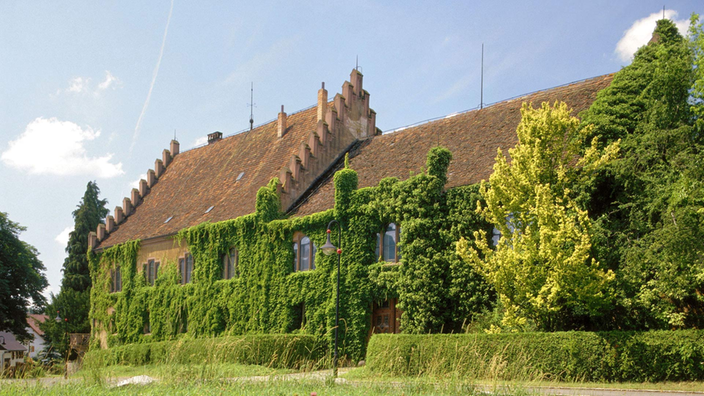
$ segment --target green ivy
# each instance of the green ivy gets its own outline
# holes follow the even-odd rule
[[[451,154],[447,149],[437,147],[429,152],[425,170],[404,181],[388,177],[374,187],[358,189],[358,175],[347,165],[334,176],[335,204],[333,209],[307,216],[287,218],[281,213],[276,178],[257,192],[256,213],[217,223],[205,223],[182,230],[175,237],[176,243],[185,243],[194,258],[193,282],[181,286],[177,265],[167,262],[162,265],[154,286],[149,286],[137,272],[136,258],[139,242],[130,242],[110,248],[100,255],[91,254],[94,283],[91,316],[104,325],[112,319],[106,313],[108,307],[117,307],[116,336],[109,339],[112,345],[180,338],[187,327],[186,337],[211,337],[224,335],[294,333],[314,335],[325,339],[331,347],[334,335],[337,255],[325,256],[319,250],[315,260],[315,271],[293,272],[294,253],[292,247],[294,232],[304,233],[318,247],[326,242],[326,225],[335,218],[341,225],[340,318],[340,354],[352,360],[363,359],[370,330],[372,303],[397,296],[404,311],[401,326],[406,332],[450,331],[458,329],[491,304],[494,295],[485,283],[456,257],[454,242],[480,228],[489,227],[474,213],[479,196],[476,185],[444,191]],[[400,245],[403,251],[401,265],[388,265],[375,256],[376,234],[392,222],[402,226]],[[232,246],[239,250],[238,277],[222,281],[222,257]],[[115,261],[123,264],[123,292],[108,294],[109,266]],[[149,320],[152,335],[142,336],[144,325]],[[338,232],[336,227],[330,237],[337,244]]]

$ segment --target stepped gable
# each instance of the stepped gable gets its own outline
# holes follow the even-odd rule
[[[161,159],[156,159],[154,169],[147,170],[147,178],[140,180],[139,187],[132,190],[130,197],[124,198],[122,207],[116,207],[113,215],[108,215],[104,224],[99,224],[96,231],[89,234],[89,246],[93,249],[100,249],[137,239],[144,240],[176,234],[179,230],[207,222],[219,222],[255,212],[257,191],[275,177],[279,178],[277,189],[280,195],[282,211],[286,211],[334,164],[360,139],[364,139],[376,133],[375,120],[377,115],[369,106],[369,93],[363,89],[363,76],[359,71],[353,70],[348,81],[343,82],[342,90],[346,95],[337,94],[332,101],[328,101],[324,83],[318,91],[318,102],[316,106],[290,115],[286,115],[283,104],[277,120],[243,133],[226,138],[218,131],[208,134],[208,145],[180,153],[180,144],[173,139],[168,150],[164,150]]]
[[[276,177],[292,156],[297,154],[299,146],[316,127],[318,110],[314,107],[288,116],[286,132],[281,138],[277,137],[277,121],[272,122],[243,133],[221,139],[210,144],[174,155],[163,174],[143,197],[142,201],[126,219],[100,243],[99,247],[104,248],[131,240],[144,239],[175,234],[180,230],[206,221],[219,222],[255,212],[256,195],[259,188],[267,185],[272,178]],[[213,205],[212,211],[205,212]],[[243,171],[242,178],[236,180]]]
[[[350,153],[350,167],[358,172],[359,188],[376,186],[383,177],[396,177],[403,180],[409,177],[410,172],[420,172],[425,165],[427,152],[438,144],[452,151],[453,159],[448,170],[447,188],[477,183],[488,179],[492,172],[498,147],[505,153],[517,143],[516,128],[519,122],[522,103],[529,102],[535,107],[546,101],[553,103],[559,100],[567,103],[574,115],[588,108],[595,99],[598,91],[607,87],[613,79],[613,73],[562,86],[537,92],[491,105],[480,110],[474,110],[367,139],[355,151]],[[333,172],[328,172],[323,180],[311,187],[309,195],[292,208],[290,215],[303,216],[329,209],[334,207],[334,186],[332,178]],[[343,165],[338,162],[337,170]]]

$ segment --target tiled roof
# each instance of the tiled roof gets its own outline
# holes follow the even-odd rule
[[[382,178],[389,177],[408,178],[410,172],[419,172],[426,162],[426,155],[430,148],[441,145],[449,149],[454,156],[448,171],[448,188],[476,183],[490,176],[498,148],[505,151],[517,144],[516,128],[519,122],[522,103],[529,102],[536,106],[545,101],[552,103],[558,100],[565,102],[573,109],[573,116],[588,108],[594,100],[598,91],[608,86],[614,77],[610,74],[542,91],[498,103],[482,109],[446,117],[441,119],[368,139],[350,154],[350,167],[358,172],[359,188],[377,185]],[[322,211],[334,207],[334,188],[331,176],[334,172],[328,172],[327,177],[317,185],[312,186],[305,202],[299,203],[291,213],[300,216]]]
[[[6,332],[0,332],[0,350],[15,351],[25,351],[27,350],[22,344],[17,341],[12,333]]]
[[[255,212],[256,195],[259,188],[267,185],[272,178],[279,175],[279,170],[288,164],[292,155],[297,154],[300,146],[317,126],[317,107],[309,109],[288,115],[286,134],[281,138],[277,138],[277,121],[260,126],[251,131],[224,138],[218,142],[183,152],[175,156],[172,162],[135,211],[102,241],[98,248],[103,248],[136,239],[143,239],[174,234],[180,230],[206,221],[218,222]],[[238,176],[243,172],[242,178],[238,181]],[[205,213],[212,206],[212,211]],[[165,223],[170,216],[170,221]]]
[[[27,322],[34,332],[40,336],[44,336],[44,332],[40,329],[39,325],[44,322],[48,319],[48,315],[38,314],[29,314],[27,317]]]

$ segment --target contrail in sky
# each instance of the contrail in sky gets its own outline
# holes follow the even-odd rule
[[[166,40],[171,17],[172,15],[174,0],[171,0],[171,3],[166,26],[160,51],[158,59],[153,73],[153,77],[151,83],[143,108],[137,122],[133,136],[132,141],[129,152],[131,154],[134,147],[138,138],[140,128],[142,120],[145,114],[149,104],[151,95],[156,81],[160,66],[163,55]]]

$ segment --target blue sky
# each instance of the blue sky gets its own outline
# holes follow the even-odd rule
[[[377,116],[377,126],[385,131],[479,106],[481,44],[485,45],[484,103],[491,103],[526,93],[616,71],[630,62],[629,56],[648,39],[664,4],[654,1],[570,1],[516,2],[460,1],[415,2],[411,1],[307,2],[194,2],[162,1],[5,1],[0,4],[0,209],[29,230],[20,236],[38,249],[54,293],[59,290],[66,237],[73,224],[72,213],[84,193],[87,182],[96,179],[111,212],[160,155],[175,133],[183,150],[194,146],[216,129],[227,135],[249,128],[250,83],[254,82],[254,125],[274,119],[283,103],[289,113],[315,104],[317,91],[324,80],[332,98],[349,76],[357,58]],[[683,26],[691,13],[704,11],[700,1],[673,1],[666,3],[666,15]]]

